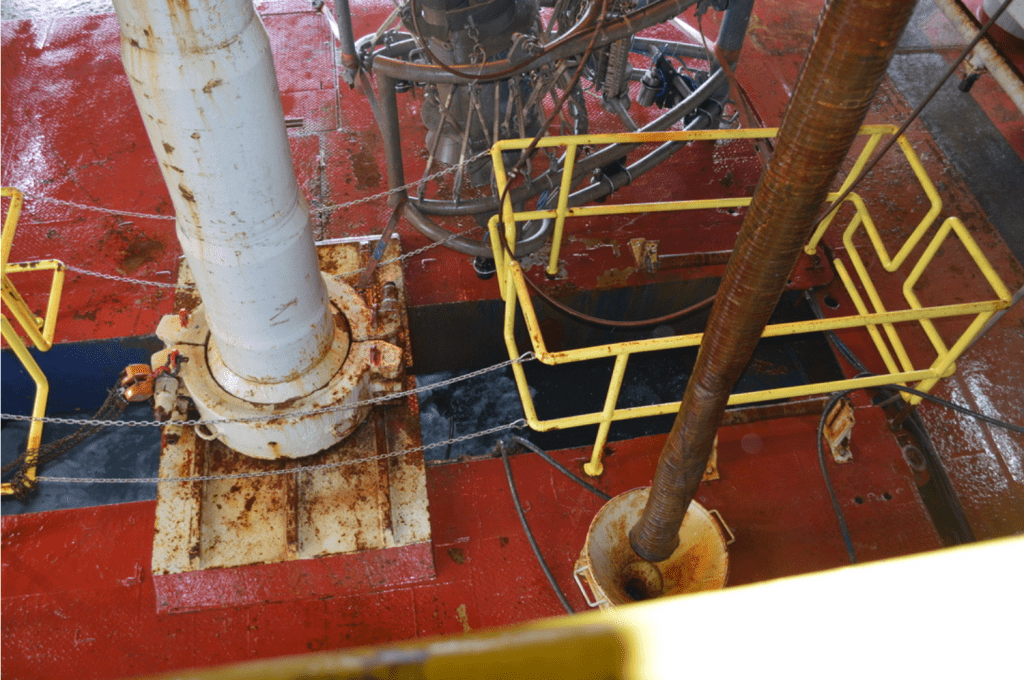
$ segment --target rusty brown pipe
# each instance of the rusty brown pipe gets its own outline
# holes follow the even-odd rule
[[[679,411],[660,457],[644,514],[628,535],[633,549],[644,559],[658,562],[669,557],[678,544],[678,530],[700,482],[730,393],[746,366],[827,197],[828,190],[850,148],[914,8],[914,0],[830,0],[823,11],[815,37],[778,135],[775,152],[759,183],[743,223],[708,322],[692,376],[689,381]]]

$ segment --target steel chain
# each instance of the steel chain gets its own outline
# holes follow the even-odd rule
[[[529,425],[525,419],[519,419],[510,423],[474,433],[453,438],[448,440],[373,456],[289,469],[206,476],[155,478],[86,478],[39,476],[38,481],[66,483],[140,483],[151,484],[168,483],[203,482],[220,480],[257,478],[302,473],[309,473],[397,457],[461,442],[512,429],[521,429]]]
[[[415,187],[456,171],[460,167],[467,165],[489,155],[490,151],[484,151],[462,162],[400,187],[344,203],[312,208],[314,213],[322,215],[338,210],[372,202]],[[85,275],[120,282],[157,287],[191,290],[196,286],[189,284],[166,283],[127,277],[93,271],[72,265],[65,265],[66,269]],[[175,216],[169,216],[122,211],[72,202],[26,192],[22,192],[25,197],[52,202],[71,207],[102,212],[110,214],[144,218],[174,220]],[[390,264],[408,259],[446,243],[464,233],[460,232],[441,240],[389,260],[382,261],[379,266]]]
[[[234,419],[169,421],[143,420],[97,420],[42,416],[37,418],[25,415],[0,413],[0,419],[28,422],[36,421],[51,424],[112,426],[117,427],[157,427],[170,425],[191,426],[259,422],[290,418],[295,418],[354,409],[364,406],[378,404],[429,391],[502,369],[513,364],[522,363],[536,359],[534,354],[531,350],[517,358],[504,361],[486,368],[480,369],[435,383],[392,394],[372,398],[349,404],[335,405],[304,411],[298,411]]]
[[[482,227],[475,225],[460,232],[453,233],[441,240],[432,242],[427,245],[399,256],[381,261],[377,266],[381,267],[403,261],[428,251],[434,248],[444,245],[458,237],[466,234]],[[361,272],[365,269],[361,268],[334,275],[337,276],[347,276]]]
[[[104,279],[121,282],[167,288],[182,289],[194,289],[195,285],[189,284],[167,283],[133,278],[97,272],[81,268],[74,265],[64,265],[65,269],[79,273]]]
[[[55,198],[26,192],[22,192],[24,197],[46,201],[80,209],[96,211],[115,215],[119,215],[149,219],[176,220],[175,216],[141,213],[110,209],[100,206],[96,206],[76,203]]]

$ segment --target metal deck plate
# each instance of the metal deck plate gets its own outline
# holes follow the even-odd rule
[[[173,444],[163,439],[160,478],[208,476],[280,471],[326,465],[331,467],[287,474],[162,484],[158,492],[152,565],[159,611],[185,611],[263,601],[277,601],[365,589],[367,578],[375,585],[406,583],[434,577],[423,452],[383,457],[421,444],[416,397],[407,397],[390,406],[377,406],[352,435],[324,452],[300,460],[257,460],[230,450],[221,443],[204,441],[190,428]],[[353,283],[364,266],[376,241],[365,237],[322,245],[319,249],[322,270]],[[400,263],[379,266],[366,293],[368,305],[378,302],[384,282],[395,282],[404,301],[404,285]],[[266,578],[265,569],[281,562],[314,559],[305,579],[285,584]],[[392,239],[384,254],[385,261],[401,254],[398,240]],[[408,333],[402,332],[398,341],[409,358]],[[255,590],[244,586],[258,576],[262,586]],[[193,295],[181,305],[195,306]],[[413,387],[412,377],[406,377],[406,388]],[[407,328],[404,304],[402,329]]]

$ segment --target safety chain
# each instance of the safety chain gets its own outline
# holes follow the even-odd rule
[[[74,265],[64,265],[67,270],[95,277],[114,281],[165,288],[182,289],[194,289],[195,285],[189,284],[166,283],[120,276],[92,271],[78,267]]]
[[[109,214],[150,219],[175,220],[175,216],[151,214],[117,210],[105,208],[101,206],[96,206],[76,203],[55,198],[26,192],[22,192],[24,197],[42,200],[70,207],[87,210],[101,212]]]
[[[507,430],[525,428],[528,424],[525,419],[519,419],[510,423],[443,441],[377,455],[322,464],[288,469],[230,474],[187,477],[149,478],[82,478],[41,476],[37,477],[38,481],[68,483],[106,483],[110,484],[125,483],[156,484],[163,483],[192,483],[231,479],[243,479],[267,477],[301,473],[311,473],[369,462],[399,457],[405,455],[462,442]]]
[[[344,203],[318,207],[314,207],[313,211],[322,217],[335,210],[353,207],[360,204],[369,203],[414,188],[445,175],[454,172],[461,167],[472,163],[490,154],[490,151],[485,151],[463,161],[421,179],[393,189]],[[72,265],[64,265],[67,270],[86,275],[113,281],[157,287],[190,290],[195,289],[195,285],[189,284],[165,283],[96,272]],[[102,212],[110,214],[144,218],[172,220],[176,217],[122,211],[76,203],[30,193],[22,192],[25,197],[48,201],[71,207]],[[464,232],[454,233],[444,239],[388,260],[383,261],[377,266],[383,266],[408,259],[434,248],[445,244],[471,230],[479,227],[474,226]]]
[[[347,208],[366,203],[411,189],[416,188],[423,184],[456,171],[460,168],[470,164],[491,154],[489,149],[451,166],[415,181],[387,191],[353,200],[345,203],[322,206],[314,209],[317,213],[331,212],[337,209]]]
[[[457,238],[477,229],[483,228],[478,225],[474,225],[464,230],[453,233],[441,240],[432,242],[422,247],[393,258],[383,260],[376,266],[381,267],[405,260],[414,257],[437,247],[442,246]],[[363,268],[337,274],[336,276],[346,276],[363,272]]]
[[[44,416],[36,417],[18,414],[8,414],[0,413],[0,419],[19,421],[36,421],[51,424],[110,426],[121,427],[156,427],[170,425],[190,426],[261,422],[281,419],[296,418],[354,409],[364,406],[378,404],[429,391],[502,369],[513,364],[523,363],[535,359],[533,351],[525,353],[516,359],[507,360],[492,366],[461,375],[436,383],[415,388],[410,390],[368,399],[350,404],[333,405],[311,410],[290,412],[233,419],[211,420],[160,421],[154,420],[94,420]]]

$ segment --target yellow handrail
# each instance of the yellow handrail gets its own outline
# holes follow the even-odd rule
[[[883,375],[732,394],[729,405],[821,394],[846,389],[913,382],[924,392],[955,370],[955,359],[967,348],[993,313],[1010,305],[1010,294],[960,220],[951,216],[942,224],[901,285],[907,309],[888,310],[852,236],[863,227],[875,256],[886,272],[898,274],[916,247],[922,242],[941,211],[941,199],[909,143],[901,136],[897,143],[928,201],[927,211],[894,256],[890,255],[862,198],[853,192],[842,202],[855,212],[841,235],[855,277],[838,254],[833,264],[858,313],[842,317],[768,325],[764,338],[865,326],[889,373]],[[586,135],[543,138],[539,147],[565,147],[562,187],[555,209],[515,211],[507,200],[500,216],[492,217],[489,227],[501,295],[506,304],[504,338],[511,359],[522,355],[514,336],[516,313],[520,308],[534,353],[544,364],[555,365],[615,356],[616,361],[602,411],[546,420],[538,418],[522,365],[512,365],[527,421],[534,430],[543,431],[598,424],[599,431],[586,472],[594,476],[602,473],[601,457],[612,421],[675,413],[680,405],[676,402],[620,409],[616,405],[630,354],[700,345],[703,333],[625,342],[554,352],[547,349],[520,264],[507,256],[502,243],[515,243],[517,222],[538,219],[555,219],[555,231],[547,273],[556,274],[564,224],[568,218],[740,207],[749,205],[752,197],[739,197],[568,207],[568,184],[579,147],[618,143],[631,144],[674,141],[727,140],[775,137],[778,129],[764,129]],[[955,233],[995,294],[994,298],[965,303],[922,305],[913,289],[950,233]],[[935,359],[927,368],[915,367],[895,325],[914,321],[920,324],[935,351]],[[832,201],[850,184],[884,137],[896,133],[895,125],[873,125],[862,128],[865,144],[839,191],[829,194]],[[526,148],[533,140],[502,140],[491,149],[498,194],[504,193],[508,182],[502,152]],[[967,328],[948,348],[932,322],[933,318],[973,317]],[[821,224],[806,245],[807,254],[813,254],[842,206],[838,206]],[[914,405],[922,398],[914,395],[907,400]],[[503,222],[505,239],[498,231]]]
[[[15,188],[3,187],[0,191],[0,196],[11,200],[3,225],[3,232],[0,236],[0,281],[0,298],[31,342],[39,351],[48,351],[52,346],[65,274],[64,264],[58,260],[48,260],[18,263],[9,263],[9,257],[23,201],[22,193]],[[47,379],[7,316],[0,314],[0,331],[37,386],[31,417],[38,419],[45,415],[49,387]],[[43,318],[36,317],[8,277],[9,273],[43,270],[53,271],[46,312]],[[43,423],[39,420],[32,420],[27,443],[26,470],[26,480],[31,483],[36,477],[37,452],[41,442]],[[11,483],[4,483],[0,489],[3,496],[13,494],[15,490]]]

